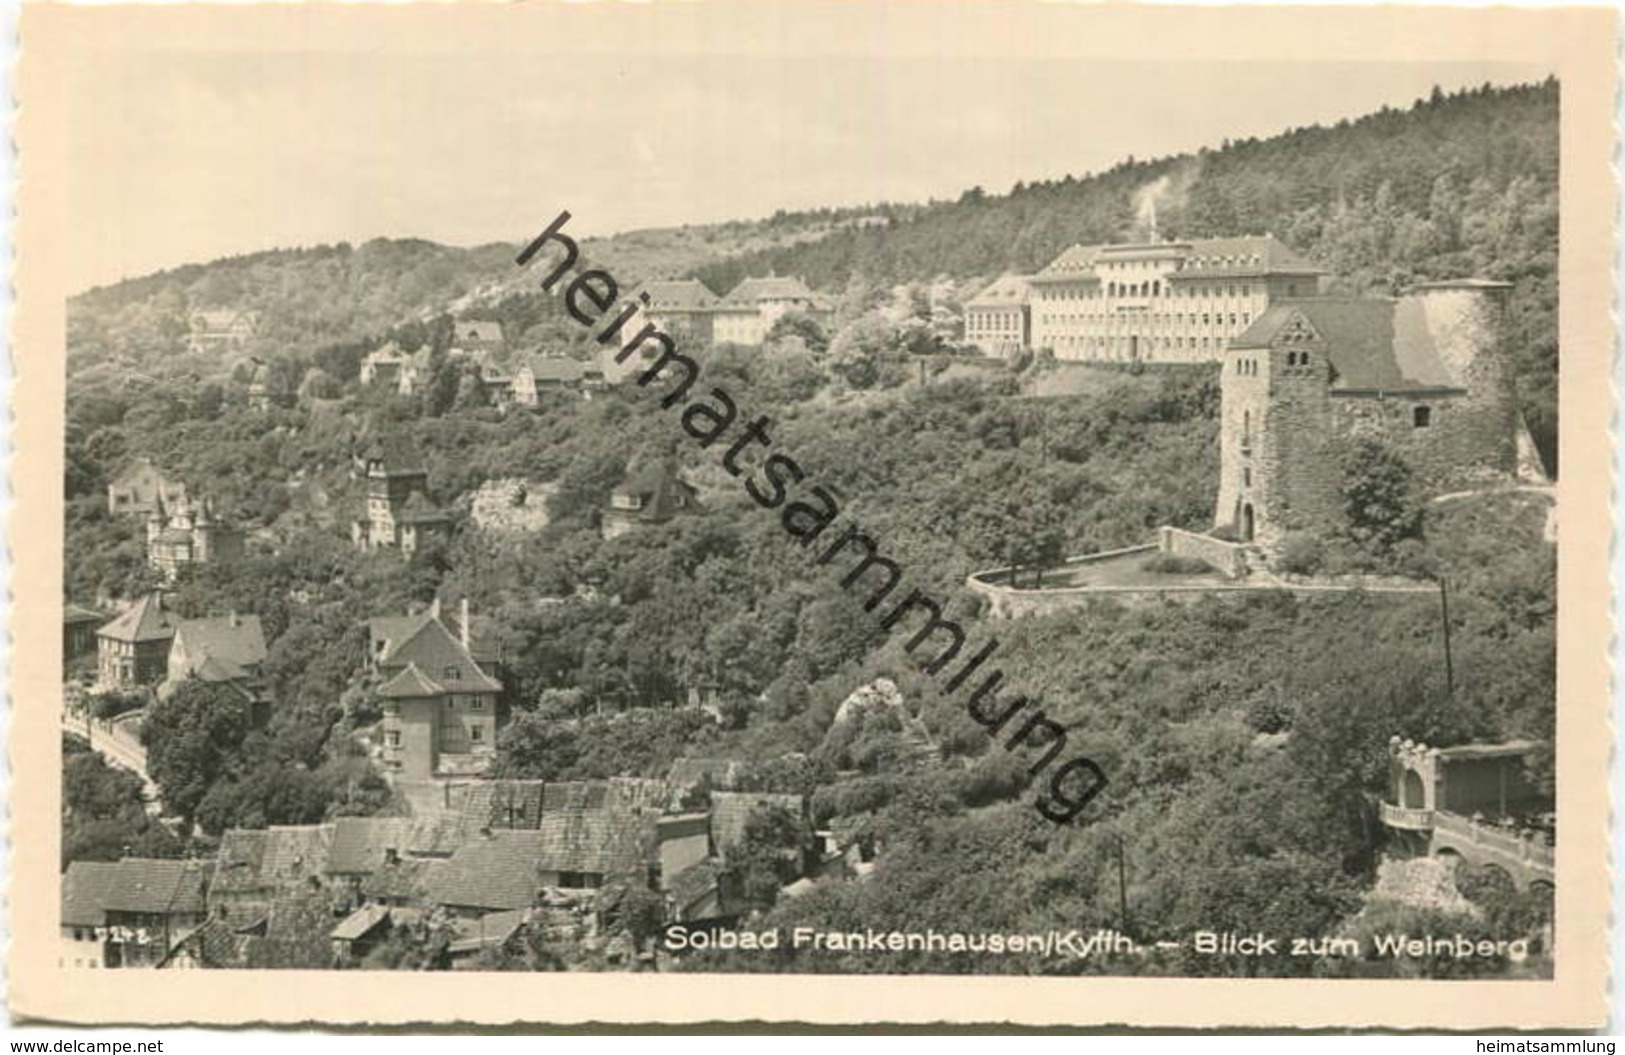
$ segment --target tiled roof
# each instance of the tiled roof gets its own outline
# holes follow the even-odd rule
[[[656,311],[699,311],[708,309],[716,303],[718,298],[707,286],[695,279],[653,281],[647,283],[634,292],[635,297],[647,292],[650,300],[650,309]]]
[[[202,862],[164,859],[125,858],[117,863],[118,870],[104,892],[103,906],[107,911],[154,914],[200,914],[204,911],[205,867]]]
[[[446,694],[446,687],[426,676],[414,663],[410,663],[378,688],[377,695],[387,699],[418,699],[438,697]]]
[[[1037,280],[1060,277],[1092,277],[1097,258],[1104,247],[1097,245],[1074,245],[1063,252],[1032,279]]]
[[[1029,277],[1007,272],[985,288],[964,305],[967,309],[980,308],[1007,308],[1025,303],[1029,292]]]
[[[471,831],[483,827],[536,829],[541,820],[545,783],[537,780],[490,780],[480,782],[468,788],[461,806],[461,815]]]
[[[763,300],[801,299],[811,301],[815,296],[800,278],[793,277],[770,276],[759,278],[744,278],[723,299],[721,306],[728,308],[748,307],[753,309]]]
[[[448,857],[463,843],[470,829],[459,816],[446,814],[435,814],[414,818],[408,837],[408,853],[420,856]]]
[[[84,861],[73,861],[61,879],[60,922],[62,926],[97,927],[106,923],[106,907],[112,888],[117,884],[120,868],[118,862]]]
[[[338,817],[333,822],[334,832],[326,863],[326,871],[330,874],[369,874],[383,867],[390,851],[402,858],[408,851],[408,838],[412,825],[411,818],[395,817]]]
[[[176,629],[173,655],[178,662],[171,662],[169,670],[171,679],[178,679],[194,673],[209,680],[225,680],[221,678],[207,678],[202,668],[206,659],[216,662],[215,673],[230,678],[243,677],[266,659],[267,651],[260,619],[257,615],[219,617],[181,621]]]
[[[329,852],[333,836],[333,827],[329,825],[309,825],[305,826],[273,826],[269,828],[261,868],[262,880],[279,885],[297,884],[314,876],[319,877],[326,871]]]
[[[1310,298],[1275,302],[1249,328],[1231,342],[1231,347],[1243,350],[1273,346],[1300,333],[1323,350],[1332,367],[1331,388],[1335,391],[1429,391],[1460,386],[1438,353],[1434,335],[1420,305],[1412,301],[1397,302],[1386,298]]]
[[[368,620],[369,633],[374,657],[378,663],[387,665],[395,662],[395,654],[399,647],[435,618],[428,610],[410,615],[373,617]],[[383,646],[382,651],[378,650],[381,642]]]
[[[442,692],[501,692],[501,684],[487,675],[439,618],[431,615],[414,624],[403,621],[380,626],[381,620],[373,620],[371,626],[377,663],[384,668],[416,664],[423,678],[444,688],[427,695],[436,695]],[[377,648],[378,640],[386,645],[380,654]]]
[[[795,816],[801,816],[804,810],[804,797],[794,794],[753,792],[731,792],[720,791],[711,793],[711,824],[712,844],[720,854],[742,844],[750,816],[759,808],[782,807]]]
[[[306,888],[280,894],[271,905],[265,923],[265,936],[245,941],[245,960],[248,967],[321,969],[332,966],[331,945],[327,936],[332,920],[328,896],[322,892]]]
[[[268,835],[264,830],[242,829],[229,829],[222,834],[220,846],[216,856],[217,865],[210,894],[223,894],[264,889],[260,876]]]
[[[434,904],[495,910],[524,908],[534,903],[539,892],[538,867],[543,838],[542,833],[530,831],[493,830],[473,835],[430,875],[427,883],[429,898]]]
[[[430,876],[443,865],[443,861],[408,858],[394,864],[384,865],[371,872],[361,883],[361,893],[364,898],[392,901],[410,900],[415,901],[426,899]]]
[[[118,641],[135,643],[171,639],[175,631],[175,618],[163,608],[159,594],[149,594],[133,604],[129,609],[99,629],[97,635]]]
[[[546,871],[595,873],[609,875],[641,872],[656,851],[656,824],[671,794],[667,781],[617,778],[612,780],[551,784],[545,786],[539,833],[542,837],[540,865]]]
[[[1304,259],[1271,235],[1228,238],[1202,239],[1190,242],[1182,267],[1171,276],[1176,279],[1235,277],[1280,274],[1318,275],[1324,273],[1322,269]]]

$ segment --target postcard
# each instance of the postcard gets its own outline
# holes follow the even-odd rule
[[[19,66],[10,1001],[22,1020],[93,1024],[1005,1023],[1049,1026],[1594,1029],[1605,1021],[1607,878],[1616,19],[1610,9],[708,2],[640,4],[24,5]]]

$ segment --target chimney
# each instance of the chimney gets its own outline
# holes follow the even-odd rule
[[[429,613],[434,619],[439,619],[441,613],[440,600],[437,593],[432,600],[430,607]]]
[[[466,596],[461,599],[460,606],[461,634],[461,643],[465,651],[470,649],[470,621],[468,600]]]
[[[232,628],[238,628],[241,624],[240,618],[235,608],[231,608],[228,616],[229,624]]]

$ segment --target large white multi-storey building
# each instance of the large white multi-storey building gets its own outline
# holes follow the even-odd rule
[[[1272,236],[1073,247],[1029,280],[1032,346],[1050,349],[1059,360],[1197,362],[1218,359],[1230,340],[1247,329],[1274,300],[1317,295],[1323,270],[1297,256]]]

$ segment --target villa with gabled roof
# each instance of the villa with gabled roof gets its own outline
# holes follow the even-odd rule
[[[161,594],[153,593],[140,599],[97,631],[99,683],[102,688],[128,690],[163,682],[167,674],[169,656],[178,621],[164,606]]]
[[[375,690],[384,714],[381,725],[383,767],[407,780],[426,780],[437,776],[470,775],[483,772],[494,754],[498,697],[503,687],[476,659],[466,608],[456,634],[442,621],[437,602],[428,612],[369,620],[369,664],[379,680]]]

